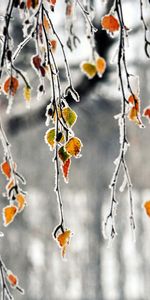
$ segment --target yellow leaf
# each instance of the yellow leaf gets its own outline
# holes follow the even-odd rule
[[[68,153],[69,154],[76,157],[79,156],[80,150],[81,152],[81,147],[83,146],[79,138],[75,137],[71,138],[70,139],[65,145],[65,148]]]
[[[31,99],[31,88],[29,86],[25,86],[24,89],[24,94],[23,92],[24,96],[24,98],[28,103]]]
[[[18,211],[17,207],[14,205],[9,205],[3,208],[3,214],[4,226],[8,226],[14,219]]]
[[[69,107],[66,107],[62,109],[62,114],[64,119],[68,126],[72,127],[75,123],[77,119],[77,116],[75,112]]]
[[[47,130],[44,138],[46,143],[49,145],[51,152],[54,148],[55,144],[55,134],[56,136],[55,132],[55,128],[54,128]]]
[[[85,62],[81,63],[81,71],[90,79],[92,79],[96,74],[97,73],[95,64],[94,64],[90,62]]]

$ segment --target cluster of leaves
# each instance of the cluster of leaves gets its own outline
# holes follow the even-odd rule
[[[59,168],[61,168],[65,182],[69,181],[69,171],[71,163],[71,159],[80,157],[82,144],[79,138],[74,135],[73,127],[77,119],[77,115],[68,104],[68,100],[79,101],[79,96],[74,88],[66,55],[65,47],[56,31],[51,18],[51,13],[54,13],[56,1],[52,0],[35,1],[29,0],[9,0],[6,11],[4,22],[2,45],[2,52],[0,66],[0,78],[3,78],[4,71],[6,72],[1,89],[8,99],[7,113],[11,111],[14,99],[17,95],[18,90],[23,80],[23,93],[27,106],[30,107],[31,93],[31,86],[27,77],[22,70],[16,67],[17,58],[24,47],[31,39],[35,45],[35,53],[31,58],[31,65],[38,75],[39,80],[39,84],[37,88],[39,99],[46,93],[50,93],[50,102],[46,109],[46,126],[53,125],[47,131],[45,135],[45,141],[49,146],[51,151],[54,151],[54,158],[56,177],[55,187],[60,213],[60,223],[56,228],[54,236],[56,239],[61,234],[68,232],[64,224],[63,204],[61,199],[61,195],[59,183]],[[3,209],[3,213],[4,225],[6,226],[12,222],[17,214],[22,211],[26,203],[24,191],[19,187],[19,181],[25,183],[24,178],[17,172],[16,167],[12,159],[9,145],[5,135],[5,139],[2,129],[2,142],[5,146],[4,160],[1,166],[2,172],[8,181],[5,194],[10,204]],[[16,47],[15,43],[10,33],[10,25],[13,19],[12,15],[18,11],[22,23],[23,37],[23,41]],[[62,89],[60,76],[55,54],[58,46],[60,47],[64,61],[64,65],[66,70],[67,86],[64,90]],[[80,2],[78,2],[78,6],[81,10],[86,20],[92,29],[94,29],[88,14]],[[73,11],[74,3],[66,2],[66,23]],[[45,89],[45,82],[47,79],[50,83],[51,88],[50,91]],[[100,70],[102,61],[98,63],[97,58],[97,73]],[[79,38],[75,37],[73,43]],[[69,34],[74,34],[72,29]],[[66,46],[70,47],[68,41]]]
[[[121,0],[115,0],[113,5],[108,14],[102,17],[101,22],[102,29],[107,31],[108,34],[113,38],[115,34],[119,34],[118,51],[118,55],[117,60],[118,70],[119,88],[122,94],[121,105],[121,113],[114,117],[118,120],[120,131],[120,150],[119,155],[114,162],[116,166],[112,178],[110,185],[111,193],[110,209],[108,214],[104,222],[104,236],[109,239],[114,238],[116,234],[115,221],[116,210],[118,202],[116,192],[119,175],[121,167],[122,167],[124,174],[123,185],[119,188],[122,193],[127,185],[127,187],[130,206],[130,224],[134,233],[135,227],[134,213],[133,206],[133,200],[132,185],[126,160],[125,155],[129,145],[127,138],[126,130],[126,126],[127,118],[133,122],[141,128],[145,127],[142,122],[141,118],[140,105],[140,99],[139,78],[134,75],[129,73],[126,60],[126,42],[128,35],[129,30],[124,22],[124,14]],[[145,21],[143,17],[143,3],[144,2],[140,1],[141,15],[141,19],[143,23],[145,31],[145,51],[148,55],[148,48],[147,48],[149,44],[146,33],[148,29],[146,25]],[[150,108],[148,107],[144,109],[143,116],[150,118]],[[146,201],[145,208],[148,215],[148,203]]]
[[[23,210],[26,204],[26,200],[25,198],[26,192],[20,187],[20,183],[25,184],[26,184],[26,182],[24,178],[17,170],[17,166],[13,159],[10,149],[11,145],[9,143],[7,139],[4,131],[2,125],[0,125],[0,138],[3,146],[4,152],[4,157],[3,161],[0,166],[2,174],[4,175],[7,181],[7,182],[4,195],[9,203],[10,204],[3,208],[3,216],[4,226],[7,226],[14,220],[15,216]]]
[[[52,21],[51,14],[55,13],[56,0],[8,0],[8,3],[4,20],[3,37],[1,40],[2,50],[0,65],[0,80],[5,73],[1,89],[8,99],[8,105],[7,112],[10,112],[14,100],[22,81],[24,86],[23,91],[24,98],[28,107],[30,106],[31,94],[31,86],[24,72],[16,67],[17,58],[24,47],[31,39],[35,46],[35,52],[31,59],[31,65],[40,79],[37,89],[38,99],[47,93],[50,101],[46,109],[46,125],[50,127],[46,132],[44,138],[49,147],[50,151],[54,152],[55,176],[55,190],[57,198],[60,215],[60,223],[56,227],[53,234],[62,250],[62,256],[65,257],[66,249],[71,237],[71,230],[65,227],[63,207],[63,202],[61,196],[59,177],[61,168],[65,183],[69,182],[69,172],[72,158],[80,158],[82,142],[75,134],[73,130],[77,120],[77,116],[74,110],[68,104],[70,100],[79,101],[79,96],[73,85],[65,49],[65,47],[56,31]],[[130,221],[132,229],[135,229],[133,206],[132,186],[125,155],[129,145],[126,133],[126,123],[128,119],[142,128],[144,127],[141,119],[140,104],[140,92],[137,77],[129,73],[126,60],[126,42],[129,30],[124,22],[124,14],[121,0],[115,0],[109,13],[102,17],[101,22],[101,27],[112,37],[119,36],[117,61],[118,71],[119,87],[122,93],[121,104],[121,112],[117,117],[120,130],[120,150],[119,155],[115,162],[116,166],[113,175],[110,186],[111,192],[111,202],[109,214],[107,216],[104,225],[105,236],[113,238],[116,234],[115,223],[115,212],[117,204],[116,193],[118,179],[121,167],[124,173],[124,178],[122,192],[127,184],[130,207]],[[95,33],[97,29],[93,25],[93,19],[94,15],[93,8],[88,0],[83,4],[78,0],[65,0],[66,7],[65,14],[66,18],[67,40],[66,44],[71,51],[78,46],[80,39],[76,34],[74,23],[76,8],[79,8],[84,18],[86,26],[86,30],[85,34],[91,46],[91,57],[80,64],[81,70],[90,80],[96,76],[102,77],[106,69],[106,62],[104,57],[97,53],[95,42]],[[20,187],[20,182],[25,185],[25,180],[17,171],[17,167],[12,158],[10,147],[5,134],[1,125],[1,138],[4,150],[4,159],[1,165],[1,170],[7,180],[6,191],[5,195],[10,203],[3,210],[3,215],[4,225],[7,226],[14,220],[15,216],[23,210],[26,204],[25,193]],[[19,12],[22,24],[23,36],[23,40],[14,50],[14,44],[10,32],[10,25],[13,19],[12,17],[15,12]],[[63,89],[56,57],[56,51],[59,46],[63,57],[64,65],[66,72],[67,86]],[[147,36],[148,27],[144,19],[143,4],[143,0],[140,0],[141,18],[144,27],[145,47],[146,54],[149,58],[148,47],[150,43]],[[144,109],[143,115],[150,120],[150,106]],[[16,283],[13,286],[18,287],[17,279],[11,275],[8,280]],[[47,79],[50,84],[50,91],[45,88]],[[111,226],[111,230],[107,235],[107,228],[110,220]],[[133,79],[137,82],[134,88],[132,84]],[[146,211],[150,207],[145,204]]]

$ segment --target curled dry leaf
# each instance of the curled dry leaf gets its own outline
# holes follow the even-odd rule
[[[9,79],[8,77],[4,83],[3,89],[4,91],[7,95],[9,94],[13,96],[15,95],[19,86],[19,84],[18,79],[12,76],[9,77]]]
[[[9,270],[7,270],[7,280],[11,286],[11,287],[15,288],[18,284],[18,278]]]
[[[81,147],[83,146],[79,138],[75,137],[70,138],[69,140],[65,145],[65,150],[68,151],[66,152],[72,156],[79,157],[79,155],[81,151]]]
[[[80,68],[81,66],[81,71],[90,79],[91,79],[95,76],[97,72],[95,64],[94,64],[91,62],[87,62],[89,61],[81,63]]]
[[[144,203],[144,207],[147,215],[150,217],[150,201],[148,201]]]
[[[104,15],[106,16],[102,17],[101,22],[102,28],[106,30],[110,33],[114,33],[114,32],[119,30],[120,26],[117,18],[116,18],[112,15]]]
[[[71,236],[71,231],[69,230],[65,230],[64,232],[58,235],[57,239],[58,243],[62,250],[62,255],[63,259],[66,253],[66,249],[68,244],[69,244]]]
[[[8,226],[11,222],[13,222],[14,219],[18,211],[18,208],[14,205],[9,205],[3,208],[3,216],[4,226]]]

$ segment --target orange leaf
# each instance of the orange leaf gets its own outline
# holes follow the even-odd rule
[[[55,39],[51,39],[53,40],[50,40],[50,44],[53,52],[55,52],[55,51],[57,47],[57,41]]]
[[[26,5],[29,10],[32,6],[33,9],[36,8],[39,2],[39,0],[27,0]]]
[[[4,83],[3,89],[6,94],[10,94],[9,93],[13,96],[14,96],[19,86],[19,84],[18,79],[12,76],[8,78]]]
[[[16,199],[18,206],[18,212],[20,213],[24,208],[26,204],[25,196],[22,194],[20,193],[16,195]]]
[[[67,230],[65,231],[59,235],[58,234],[57,240],[59,245],[62,249],[62,257],[64,257],[66,253],[66,250],[67,246],[69,243],[71,235],[71,231],[69,230]]]
[[[130,121],[132,121],[136,124],[140,126],[142,126],[142,122],[141,122],[139,114],[136,108],[134,107],[136,106],[133,106],[130,111],[128,117]]]
[[[32,5],[32,0],[27,0],[26,5],[28,9],[30,9]]]
[[[139,107],[140,101],[135,95],[130,95],[128,99],[128,102],[132,104],[135,108],[138,112],[139,111]]]
[[[105,71],[106,67],[106,62],[104,58],[102,57],[98,57],[96,60],[96,69],[99,76],[101,77]]]
[[[146,213],[150,218],[150,201],[148,201],[144,203],[144,207],[146,211]]]
[[[1,165],[1,170],[4,175],[9,179],[11,176],[11,170],[10,165],[8,161],[4,161]]]
[[[49,0],[50,4],[54,6],[56,4],[56,0],[50,0],[50,2]]]
[[[102,28],[109,31],[111,33],[112,33],[119,30],[120,25],[119,24],[118,20],[112,15],[106,15],[102,18],[101,22]]]
[[[150,119],[150,107],[149,107],[145,108],[145,109],[143,113],[143,116],[148,117],[146,118]]]
[[[16,287],[18,284],[18,279],[12,272],[8,270],[7,273],[7,279],[10,284],[12,287]]]
[[[68,178],[70,166],[71,164],[71,159],[67,159],[62,166],[62,170],[65,182],[68,183],[69,178]]]
[[[3,214],[4,226],[8,226],[14,219],[18,211],[17,207],[14,205],[9,205],[3,208]]]

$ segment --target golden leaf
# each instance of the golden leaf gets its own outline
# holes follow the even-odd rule
[[[51,152],[54,148],[55,144],[55,134],[56,136],[55,132],[55,128],[54,128],[47,130],[44,138],[46,143],[49,145]]]
[[[75,137],[71,138],[70,139],[67,143],[66,143],[64,147],[65,147],[65,148],[68,153],[69,154],[76,157],[79,156],[80,150],[81,152],[81,147],[83,146],[79,138]]]
[[[96,74],[97,73],[95,64],[94,64],[90,62],[82,62],[80,68],[81,66],[81,71],[90,79],[92,79]]]
[[[24,98],[28,103],[31,99],[31,88],[30,87],[26,85],[24,88],[23,95],[24,93]]]
[[[59,235],[58,234],[57,240],[59,245],[62,249],[62,257],[64,257],[66,253],[66,250],[67,246],[69,243],[71,236],[71,231],[69,230],[67,230],[65,231]]]

